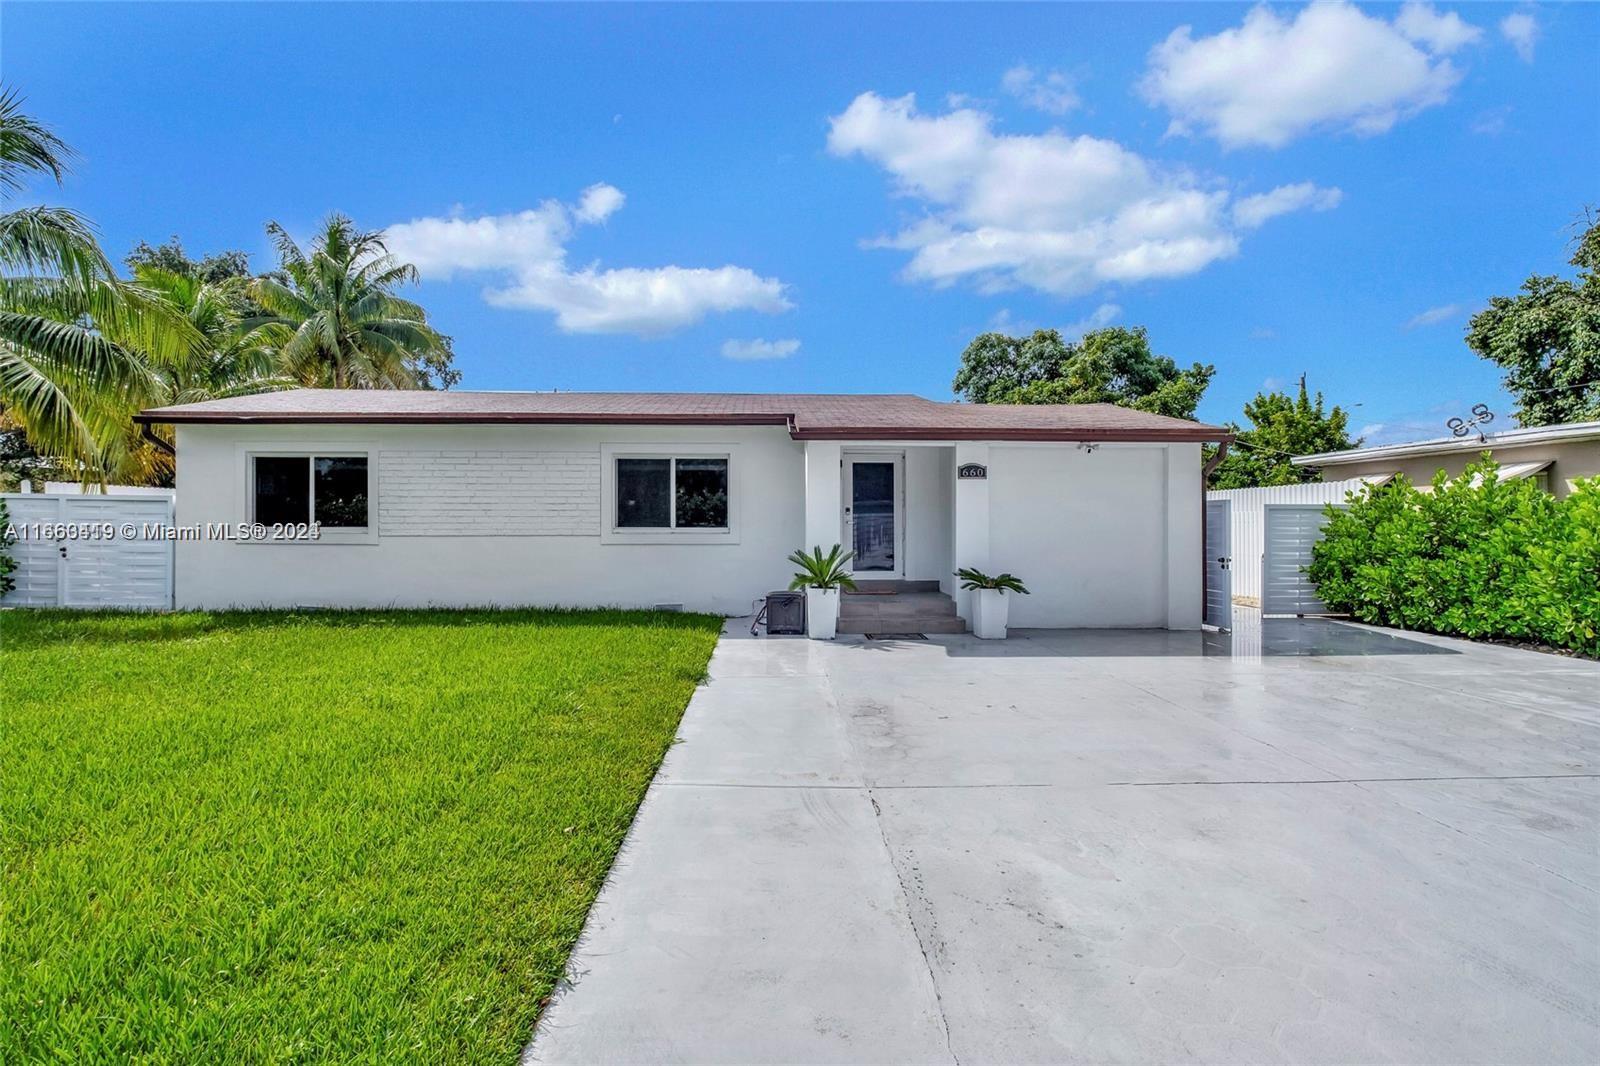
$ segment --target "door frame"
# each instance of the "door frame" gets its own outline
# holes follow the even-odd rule
[[[840,527],[840,543],[853,552],[854,541],[852,516],[846,511],[852,505],[853,466],[855,462],[891,462],[894,467],[894,547],[895,569],[855,571],[853,558],[847,565],[851,574],[865,580],[904,580],[906,575],[906,459],[904,450],[874,449],[852,449],[841,451],[841,494],[839,507]]]

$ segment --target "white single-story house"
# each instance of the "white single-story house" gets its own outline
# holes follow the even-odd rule
[[[971,612],[952,575],[959,566],[1018,574],[1032,591],[1012,602],[1012,626],[1199,628],[1203,601],[1203,442],[1228,440],[1225,429],[1108,405],[1011,406],[940,403],[909,395],[631,394],[435,391],[295,390],[146,410],[137,420],[176,427],[177,527],[208,531],[176,541],[175,606],[680,605],[686,609],[740,616],[792,576],[786,557],[800,546],[846,544],[856,578],[930,583],[956,598],[962,618]],[[237,535],[237,527],[321,524],[316,540],[263,540]]]
[[[1401,475],[1425,490],[1440,469],[1453,478],[1488,451],[1499,465],[1500,480],[1531,479],[1559,498],[1567,496],[1576,480],[1600,476],[1600,420],[1577,423],[1467,433],[1463,435],[1298,456],[1291,460],[1295,465],[1320,469],[1326,481],[1354,478],[1381,479]]]

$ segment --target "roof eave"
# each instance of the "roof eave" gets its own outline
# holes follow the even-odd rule
[[[951,429],[946,428],[866,427],[816,427],[796,429],[791,435],[797,440],[891,441],[896,440],[957,441],[1112,442],[1231,442],[1235,437],[1230,431],[1201,428],[1192,429],[1156,429],[1136,430],[1103,428],[1047,429],[980,427]]]
[[[497,413],[256,413],[250,414],[152,409],[134,415],[137,424],[244,425],[628,425],[717,426],[769,425],[786,426],[794,440],[877,440],[1090,442],[1221,442],[1235,439],[1231,431],[1203,426],[1141,429],[1091,428],[962,427],[956,428],[887,426],[796,427],[791,415],[773,414],[674,415]]]
[[[242,414],[214,412],[165,412],[155,409],[135,414],[133,422],[143,424],[235,424],[240,425],[327,424],[420,425],[452,424],[621,425],[790,425],[790,416],[778,414],[704,416],[692,415],[560,414],[510,413],[336,413],[316,414],[294,413],[274,414],[270,413]]]
[[[1501,436],[1482,441],[1473,439],[1408,442],[1365,449],[1355,449],[1291,457],[1291,463],[1300,466],[1340,465],[1471,452],[1532,447],[1544,444],[1570,443],[1600,438],[1600,428],[1591,423],[1579,423],[1513,431],[1528,434],[1522,437]]]

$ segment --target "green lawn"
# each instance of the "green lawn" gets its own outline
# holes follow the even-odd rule
[[[527,1038],[714,646],[720,621],[704,616],[618,612],[339,612],[140,615],[6,611],[0,623],[0,1061],[352,1062],[512,1062]]]

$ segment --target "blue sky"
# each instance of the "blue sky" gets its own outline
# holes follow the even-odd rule
[[[1219,368],[1200,416],[1236,420],[1246,398],[1304,373],[1378,440],[1442,433],[1443,419],[1483,400],[1508,410],[1496,373],[1462,344],[1466,316],[1534,271],[1562,273],[1574,215],[1597,198],[1600,140],[1600,7],[1551,5],[1270,6],[1211,4],[983,6],[70,5],[8,2],[0,16],[2,74],[83,156],[64,190],[32,192],[89,214],[113,255],[178,234],[191,254],[238,247],[273,265],[262,227],[271,218],[304,235],[332,209],[389,232],[426,277],[416,295],[454,341],[466,388],[912,392],[943,399],[964,344],[983,329],[1147,325],[1157,351]]]

